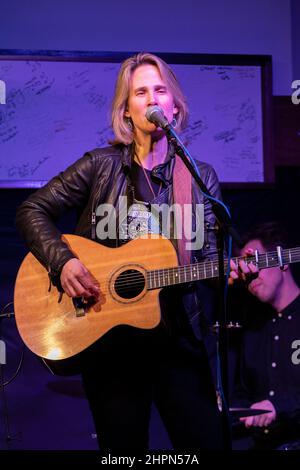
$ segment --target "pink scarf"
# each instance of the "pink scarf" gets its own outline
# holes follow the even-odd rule
[[[192,219],[192,176],[182,161],[180,157],[176,156],[175,166],[173,176],[173,188],[174,202],[176,203],[175,218],[175,232],[177,236],[177,240],[179,264],[182,265],[190,264],[191,260],[191,251],[186,249],[186,243],[191,241]],[[184,205],[188,205],[185,210],[184,212]],[[178,222],[176,225],[176,219]],[[190,208],[190,210],[186,209]]]

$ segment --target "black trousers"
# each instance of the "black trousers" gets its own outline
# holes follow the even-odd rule
[[[202,343],[192,348],[184,338],[170,338],[161,325],[153,330],[142,330],[126,326],[119,326],[110,331],[85,353],[82,365],[83,383],[92,413],[98,438],[100,450],[104,452],[121,451],[138,451],[143,452],[148,449],[149,425],[152,401],[154,401],[160,414],[175,450],[222,449],[222,434],[220,417],[216,402],[216,396],[205,351]]]

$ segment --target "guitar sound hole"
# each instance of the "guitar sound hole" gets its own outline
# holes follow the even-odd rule
[[[139,271],[132,269],[131,270],[127,270],[121,273],[117,278],[115,284],[115,291],[121,298],[128,299],[134,298],[140,294],[143,290],[145,285],[145,279],[143,274]]]

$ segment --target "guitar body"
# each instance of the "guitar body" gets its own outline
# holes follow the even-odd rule
[[[100,300],[95,304],[87,306],[75,306],[73,300],[63,293],[61,300],[58,290],[52,286],[49,292],[49,276],[44,268],[31,253],[26,256],[19,269],[15,286],[14,301],[17,326],[24,342],[35,354],[46,359],[59,360],[71,357],[81,352],[115,326],[124,324],[147,329],[153,328],[160,322],[159,289],[147,290],[145,271],[178,266],[176,251],[171,242],[163,237],[133,240],[119,248],[107,248],[93,241],[74,235],[64,235],[63,238],[73,252],[84,264],[100,285]]]

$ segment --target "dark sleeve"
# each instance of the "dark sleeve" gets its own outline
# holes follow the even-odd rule
[[[278,417],[294,420],[300,421],[300,390],[296,390],[292,393],[290,393],[285,396],[276,397],[272,397],[271,400],[276,410]]]
[[[54,276],[60,273],[63,266],[67,261],[75,256],[61,239],[61,234],[54,222],[70,209],[83,207],[88,199],[93,177],[95,164],[92,154],[85,154],[82,158],[54,178],[45,186],[32,195],[18,208],[16,218],[16,227],[29,249],[34,255]]]
[[[245,366],[245,360],[243,352],[243,346],[240,345],[237,352],[238,357],[237,358],[237,363],[236,372],[234,376],[233,382],[233,388],[231,400],[231,406],[236,407],[250,407],[253,403],[248,382],[248,375]]]
[[[218,200],[222,201],[221,191],[219,181],[216,173],[213,167],[209,165],[205,164],[204,168],[200,163],[199,170],[200,168],[200,176],[207,188],[210,192],[212,196]],[[205,229],[205,238],[203,250],[203,258],[213,259],[217,256],[216,237],[214,231]],[[204,199],[204,221],[205,227],[212,228],[215,226],[216,219],[212,209],[212,204],[210,199],[205,196]]]

